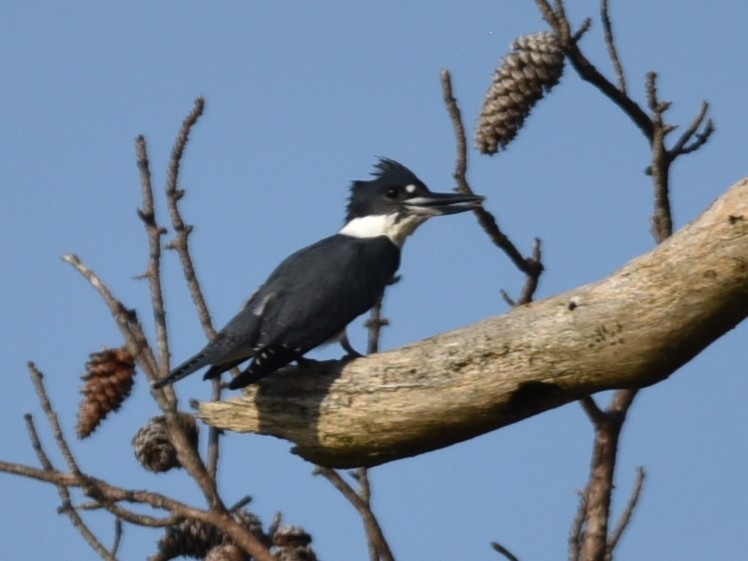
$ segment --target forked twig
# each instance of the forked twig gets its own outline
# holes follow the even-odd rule
[[[379,559],[383,561],[395,561],[385,537],[368,501],[366,501],[342,478],[338,472],[333,469],[321,466],[317,466],[314,471],[314,475],[322,475],[343,495],[356,510],[364,523],[367,534],[369,536],[370,542],[377,551]]]
[[[201,324],[206,335],[209,339],[214,337],[216,332],[212,325],[210,313],[197,277],[188,242],[189,236],[193,230],[193,226],[185,223],[178,204],[185,194],[184,190],[180,189],[178,183],[181,160],[192,128],[204,111],[205,103],[203,98],[199,97],[195,101],[193,109],[185,119],[175,142],[169,164],[166,188],[167,204],[175,237],[166,247],[174,249],[178,252],[184,274],[189,290],[198,312]]]
[[[185,193],[179,186],[179,174],[181,167],[181,162],[191,131],[204,111],[206,101],[201,97],[197,97],[192,110],[184,120],[173,147],[169,164],[166,188],[167,207],[175,234],[175,238],[166,247],[176,250],[179,256],[185,280],[198,313],[199,319],[206,337],[211,340],[216,333],[202,289],[196,273],[189,245],[189,237],[193,229],[192,225],[185,223],[179,204]],[[208,437],[207,470],[213,478],[217,472],[220,452],[219,440],[221,432],[210,426]],[[221,378],[217,378],[212,381],[212,401],[220,401],[222,390]]]
[[[165,229],[158,226],[156,219],[154,197],[146,141],[144,137],[141,135],[136,138],[136,157],[139,170],[142,192],[143,208],[138,210],[138,214],[145,226],[148,237],[149,251],[149,263],[145,276],[148,278],[156,332],[156,340],[159,353],[159,372],[162,377],[168,372],[169,354],[168,334],[161,279],[161,238],[165,233]]]
[[[57,416],[51,406],[43,382],[43,376],[33,364],[29,362],[29,370],[38,398],[51,426],[55,440],[71,470],[79,477],[83,477],[62,433]],[[56,484],[61,503],[60,512],[65,514],[84,539],[97,554],[107,561],[116,561],[115,555],[108,551],[83,520],[75,509],[71,507],[71,496],[67,485]],[[45,471],[56,471],[49,457],[44,450],[31,414],[26,414],[24,417],[31,444],[39,460]]]
[[[493,243],[503,251],[517,268],[526,275],[527,279],[520,299],[516,304],[524,304],[530,302],[537,287],[539,278],[543,270],[543,266],[541,261],[540,240],[536,238],[534,246],[533,256],[529,258],[524,257],[508,237],[500,229],[495,217],[481,206],[473,211],[479,223]],[[457,150],[454,177],[457,182],[457,189],[460,193],[473,195],[474,193],[467,180],[467,142],[465,130],[459,106],[453,92],[451,74],[445,69],[440,74],[443,98],[453,127]]]

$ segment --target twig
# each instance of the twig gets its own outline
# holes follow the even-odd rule
[[[218,527],[240,547],[259,561],[274,561],[273,557],[261,542],[242,527],[227,511],[207,510],[198,509],[158,493],[140,490],[130,490],[118,487],[99,479],[88,476],[83,480],[79,475],[52,470],[40,469],[21,464],[0,461],[0,472],[10,473],[65,487],[85,487],[89,485],[95,488],[105,500],[112,502],[125,502],[148,505],[156,509],[167,510],[176,518],[187,518],[207,523]]]
[[[672,234],[673,229],[671,207],[669,191],[669,175],[671,160],[665,145],[665,138],[674,128],[665,124],[664,113],[670,107],[670,103],[659,101],[657,91],[657,74],[650,71],[647,75],[647,95],[649,107],[652,112],[653,134],[651,140],[652,152],[650,169],[654,185],[655,210],[652,220],[652,233],[659,244]]]
[[[315,467],[314,475],[323,475],[350,503],[358,512],[363,522],[370,541],[376,549],[380,559],[384,561],[395,561],[392,553],[377,520],[368,503],[333,469],[320,466]]]
[[[189,248],[188,239],[194,227],[185,223],[178,204],[186,192],[178,187],[178,183],[181,160],[192,128],[204,111],[205,103],[203,98],[199,97],[195,101],[193,109],[188,115],[183,123],[174,145],[169,165],[166,187],[167,203],[172,225],[175,232],[175,239],[166,246],[178,252],[187,284],[194,302],[198,311],[200,321],[206,335],[209,339],[214,337],[215,333],[208,308],[197,277]]]
[[[609,13],[609,4],[608,0],[601,0],[601,18],[603,25],[606,45],[618,82],[617,87],[622,94],[627,95],[627,87],[625,75],[615,42],[612,24]]]
[[[595,86],[615,104],[619,106],[632,120],[649,140],[653,135],[653,128],[650,118],[644,110],[624,92],[602,75],[596,68],[583,54],[577,45],[578,37],[572,35],[570,26],[563,3],[559,1],[555,1],[555,9],[551,7],[547,0],[535,0],[542,16],[555,32],[561,48],[581,78]]]
[[[108,561],[116,561],[114,554],[110,554],[103,545],[88,527],[74,508],[70,507],[71,501],[71,496],[67,485],[58,483],[56,485],[62,504],[61,511],[70,519],[71,523],[79,532],[84,539],[99,556]],[[35,425],[32,417],[29,413],[24,416],[28,434],[34,450],[45,472],[56,472],[51,461],[43,448]],[[42,385],[42,393],[46,394]],[[41,385],[41,378],[39,382]]]
[[[115,556],[111,553],[105,547],[87,526],[74,508],[66,503],[64,503],[59,512],[66,514],[75,528],[77,529],[84,539],[96,553],[106,561],[117,561]]]
[[[107,305],[127,344],[129,352],[136,358],[140,367],[151,380],[156,379],[159,371],[157,362],[134,310],[126,308],[111,292],[101,279],[74,254],[70,253],[63,256],[62,260],[73,266],[98,292]]]
[[[379,352],[379,344],[382,328],[389,325],[389,320],[382,316],[382,309],[384,293],[377,301],[371,310],[368,318],[365,323],[368,332],[367,349],[367,354],[373,354]]]
[[[175,232],[175,238],[166,247],[176,250],[179,256],[184,276],[197,311],[202,328],[208,339],[212,339],[216,334],[205,298],[196,273],[189,245],[189,236],[193,230],[193,226],[185,223],[179,205],[185,193],[179,186],[179,174],[181,167],[181,162],[191,131],[204,111],[205,105],[204,97],[197,97],[192,110],[184,120],[174,145],[169,163],[166,187],[167,206],[170,216],[172,226]],[[207,469],[212,478],[216,477],[220,453],[220,431],[210,426],[208,437],[207,458]],[[220,401],[222,389],[220,377],[212,380],[212,401]]]
[[[518,557],[514,555],[507,549],[502,545],[497,542],[491,542],[491,546],[494,550],[502,555],[510,561],[519,561]]]
[[[28,368],[29,374],[38,397],[42,409],[46,416],[56,443],[70,471],[75,474],[82,477],[82,473],[72,453],[62,430],[58,417],[51,404],[43,382],[43,375],[37,368],[33,362],[28,362]]]
[[[672,160],[679,155],[690,153],[698,149],[706,143],[711,135],[714,131],[715,127],[712,119],[707,119],[706,123],[704,124],[709,108],[709,102],[703,101],[699,111],[677,142],[668,151]],[[691,138],[695,135],[695,139],[691,142]],[[703,125],[703,129],[700,133],[699,130]]]
[[[108,306],[126,341],[131,354],[136,357],[138,363],[151,380],[156,379],[159,370],[153,353],[134,311],[127,309],[120,301],[115,298],[100,278],[73,254],[63,255],[63,260],[69,263],[85,277],[100,294]],[[214,478],[210,477],[198,453],[190,444],[176,417],[176,401],[172,390],[168,389],[152,392],[166,416],[171,439],[178,452],[181,463],[199,485],[209,503],[221,511],[221,502],[217,492]]]
[[[159,352],[160,375],[165,376],[168,370],[169,356],[168,334],[161,279],[161,238],[165,233],[165,229],[157,225],[155,214],[154,196],[146,142],[145,137],[141,135],[136,138],[136,154],[142,190],[143,208],[137,211],[139,216],[145,225],[149,243],[149,266],[144,276],[148,277],[155,324],[157,345]]]
[[[587,492],[586,491],[579,491],[579,503],[577,509],[577,513],[573,521],[570,531],[568,543],[568,561],[579,561],[581,551],[581,547],[584,541],[584,533],[587,511]]]
[[[534,254],[532,258],[525,258],[499,227],[495,217],[482,207],[473,210],[480,225],[494,244],[504,251],[517,268],[528,277],[520,303],[530,302],[543,269],[540,259],[540,242],[536,239]],[[440,74],[443,98],[453,126],[457,150],[455,169],[453,175],[458,184],[457,191],[464,194],[474,194],[466,178],[467,166],[467,140],[459,106],[453,92],[451,74],[445,69]]]
[[[608,540],[606,561],[611,561],[613,557],[613,553],[622,535],[629,524],[641,494],[646,476],[644,468],[640,466],[637,469],[636,477],[632,491],[625,508],[614,530]]]
[[[351,473],[352,477],[356,480],[359,486],[358,493],[357,493],[363,502],[370,506],[371,504],[371,489],[368,474],[368,468],[362,467]],[[365,525],[365,530],[367,534],[367,543],[370,561],[379,561],[380,557],[376,542],[376,536],[371,535],[369,531],[369,527]]]
[[[532,274],[526,274],[526,279],[519,299],[516,305],[523,305],[531,302],[539,284],[539,280],[543,270],[542,261],[541,241],[540,238],[535,238],[533,244],[533,250],[532,257],[526,261],[532,263],[534,268]]]
[[[159,528],[170,526],[179,521],[179,517],[169,516],[161,518],[142,514],[127,510],[113,503],[108,502],[102,497],[97,497],[93,501],[81,504],[75,505],[76,510],[86,510],[90,511],[99,510],[105,510],[114,515],[117,519],[137,525],[146,527]]]
[[[510,296],[506,290],[502,289],[500,289],[500,294],[502,298],[508,306],[513,307],[517,306],[517,301]]]
[[[52,463],[41,444],[32,415],[27,413],[24,416],[26,426],[32,446],[42,466],[46,470],[53,470],[55,469]]]

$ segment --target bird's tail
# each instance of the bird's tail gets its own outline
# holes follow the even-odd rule
[[[180,380],[209,364],[206,353],[202,352],[197,354],[175,368],[165,377],[152,383],[152,388],[159,389],[167,385],[172,384]]]

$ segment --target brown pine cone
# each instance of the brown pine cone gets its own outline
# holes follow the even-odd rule
[[[247,561],[251,558],[240,550],[236,545],[230,544],[225,544],[216,546],[209,550],[203,561]]]
[[[80,403],[76,427],[77,436],[81,439],[88,437],[96,428],[109,412],[117,410],[129,395],[133,386],[135,370],[135,363],[133,357],[125,347],[115,349],[105,349],[100,352],[90,354],[86,367],[87,373],[80,378],[85,382],[81,392],[85,397]]]
[[[317,557],[311,546],[312,537],[300,527],[294,526],[282,526],[275,531],[272,536],[275,549],[274,557],[279,561],[317,561]]]
[[[174,468],[182,467],[178,459],[177,451],[170,439],[164,416],[157,416],[152,418],[142,427],[138,431],[132,439],[132,445],[136,457],[143,467],[150,471],[157,472],[164,472]],[[198,427],[193,416],[186,413],[178,413],[179,422],[186,434],[191,445],[196,448],[198,440]]]
[[[221,546],[233,545],[230,539],[224,535],[213,525],[198,521],[185,519],[173,526],[167,528],[164,535],[158,542],[158,553],[150,557],[148,561],[167,561],[182,556],[208,560],[208,555],[231,554],[227,551],[217,552],[212,551]],[[268,540],[263,532],[261,522],[256,516],[245,509],[231,514],[238,522],[259,539],[267,544]],[[228,560],[233,561],[232,557],[227,557]]]
[[[493,77],[491,85],[486,95],[475,135],[475,144],[479,151],[485,154],[495,154],[500,148],[504,148],[513,140],[533,107],[551,88],[557,84],[563,72],[564,56],[553,34],[548,32],[540,32],[534,34],[520,37],[513,42],[511,53],[503,58]]]

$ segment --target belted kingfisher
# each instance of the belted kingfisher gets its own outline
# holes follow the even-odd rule
[[[293,361],[301,359],[305,353],[331,340],[340,340],[348,354],[354,353],[345,336],[346,325],[373,307],[399,267],[402,246],[407,236],[430,217],[458,213],[480,206],[483,197],[448,193],[434,193],[406,167],[391,159],[379,159],[371,181],[356,181],[352,183],[345,224],[338,233],[294,253],[285,259],[253,295],[238,314],[198,353],[171,371],[169,375],[153,384],[155,389],[170,384],[206,366],[210,366],[203,379],[211,379],[251,358],[250,364],[230,382],[229,388],[237,389],[257,381]]]

